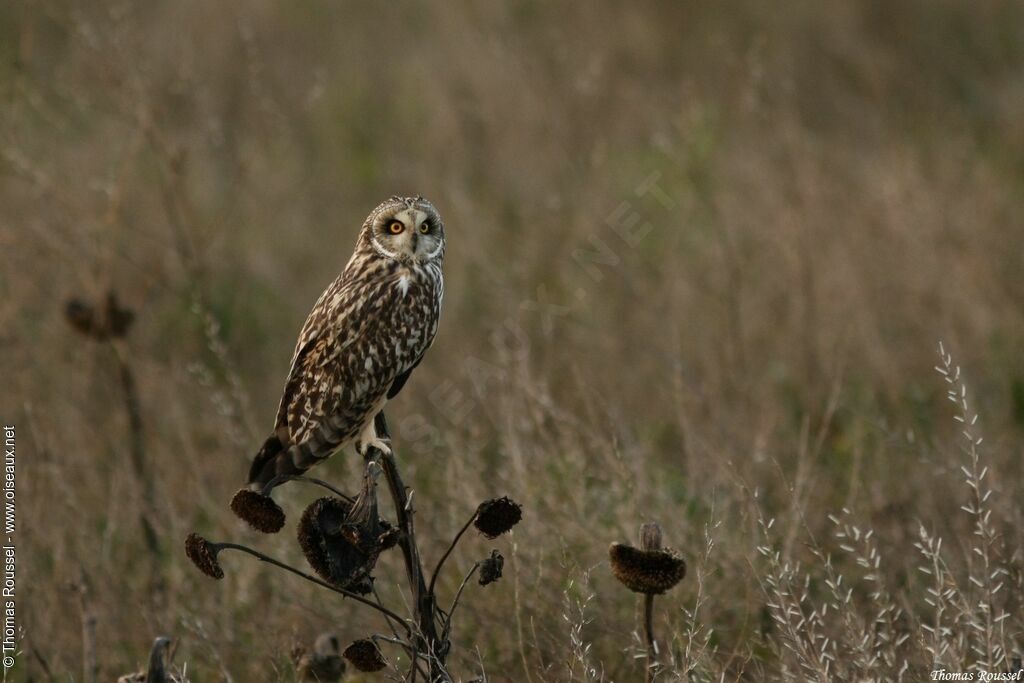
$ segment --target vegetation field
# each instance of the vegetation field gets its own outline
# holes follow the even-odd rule
[[[173,637],[173,663],[194,682],[296,682],[291,650],[330,630],[345,644],[388,628],[371,610],[248,557],[223,554],[224,580],[206,578],[184,556],[188,533],[244,544],[306,570],[294,525],[319,492],[296,483],[275,496],[289,518],[281,534],[259,535],[227,507],[272,424],[298,331],[318,295],[346,264],[366,213],[390,194],[423,194],[440,209],[447,231],[444,308],[436,343],[387,412],[425,564],[432,567],[481,500],[507,495],[523,506],[523,521],[494,541],[471,530],[450,559],[437,591],[447,609],[468,569],[496,548],[504,557],[503,578],[486,587],[470,580],[461,598],[448,661],[456,681],[644,681],[644,600],[614,579],[608,545],[636,542],[640,524],[655,520],[689,567],[684,580],[654,602],[660,681],[930,681],[934,670],[994,674],[1019,670],[1024,641],[1024,4],[1013,0],[797,0],[790,2],[503,3],[256,1],[7,0],[0,7],[0,419],[17,426],[18,657],[4,680],[102,682],[144,667],[154,637]],[[374,575],[382,601],[405,614],[402,554],[383,553]],[[348,492],[359,489],[362,462],[350,451],[313,471]],[[106,310],[109,293],[134,317],[123,336],[96,334],[87,321]],[[346,680],[383,680],[396,673],[355,674]]]

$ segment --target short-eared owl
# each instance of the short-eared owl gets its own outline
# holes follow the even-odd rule
[[[374,417],[400,390],[435,338],[443,293],[442,264],[445,247],[444,225],[432,204],[420,197],[392,197],[375,208],[364,222],[354,252],[345,269],[321,295],[300,332],[273,432],[254,459],[249,476],[250,487],[258,490],[276,476],[303,472],[352,442],[361,453],[369,446],[388,449],[375,432]]]

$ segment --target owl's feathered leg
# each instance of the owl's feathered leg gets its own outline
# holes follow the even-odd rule
[[[378,410],[373,413],[365,422],[356,440],[356,447],[359,454],[365,458],[370,448],[375,448],[389,455],[392,453],[389,439],[383,438],[378,435],[375,423]]]

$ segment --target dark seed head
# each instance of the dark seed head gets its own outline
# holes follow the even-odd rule
[[[298,526],[298,539],[306,559],[319,576],[333,585],[365,595],[372,590],[372,571],[380,552],[390,545],[394,545],[392,527],[382,520],[377,519],[375,525],[367,525],[360,514],[354,516],[353,505],[339,498],[326,497],[316,500],[306,509]],[[368,526],[373,526],[373,533],[368,533]]]
[[[337,637],[332,633],[324,633],[317,638],[312,651],[307,651],[306,647],[299,646],[293,649],[292,657],[295,664],[299,680],[320,683],[337,683],[345,672],[345,663],[341,656],[340,647]]]
[[[503,557],[496,549],[491,552],[491,556],[481,562],[480,568],[479,585],[484,586],[494,582],[501,578],[503,566]]]
[[[369,639],[362,639],[355,641],[346,648],[343,655],[357,670],[364,672],[374,672],[382,670],[386,667],[386,662],[375,642]]]
[[[672,588],[686,575],[686,564],[682,557],[670,549],[660,550],[643,550],[624,544],[612,543],[609,552],[611,565],[614,576],[632,591],[647,594],[660,594]]]
[[[111,291],[107,294],[105,313],[105,328],[108,335],[115,338],[120,338],[125,336],[135,317],[134,313],[129,309],[122,307],[118,301],[115,293]]]
[[[194,533],[190,533],[186,540],[185,545],[186,554],[196,567],[205,574],[215,579],[221,579],[225,576],[217,558],[218,550],[204,538]]]
[[[65,316],[69,324],[77,331],[96,340],[103,340],[111,338],[119,338],[125,336],[134,318],[134,314],[131,310],[121,307],[114,292],[109,292],[101,310],[92,304],[77,298],[69,300],[65,305]]]
[[[272,498],[247,489],[241,489],[233,497],[230,506],[235,514],[255,529],[263,533],[277,533],[285,524],[285,514]]]
[[[92,305],[79,299],[71,299],[65,303],[65,317],[68,322],[75,330],[84,335],[94,337],[98,335],[98,323],[95,319],[95,312]]]
[[[478,508],[476,517],[474,521],[474,526],[487,537],[493,539],[511,530],[522,518],[521,506],[508,498],[503,496],[502,498],[484,501]]]
[[[379,542],[381,551],[387,550],[395,546],[401,538],[401,532],[398,528],[390,527],[383,532],[379,537]]]

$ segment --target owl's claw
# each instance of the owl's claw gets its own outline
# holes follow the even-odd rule
[[[359,441],[357,444],[357,450],[362,457],[366,458],[371,448],[375,448],[387,455],[391,455],[392,451],[390,447],[390,440],[375,435],[366,441]]]
[[[375,448],[381,451],[386,455],[391,455],[392,453],[390,446],[390,440],[375,436],[368,444],[369,447]]]

